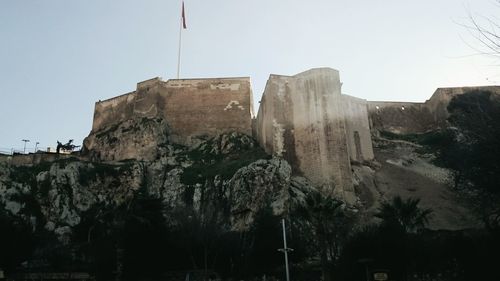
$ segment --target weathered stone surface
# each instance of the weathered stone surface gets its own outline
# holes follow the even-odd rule
[[[323,186],[325,192],[337,195],[351,204],[355,202],[346,132],[346,125],[341,93],[341,84],[338,71],[330,68],[321,68],[311,70],[292,76],[285,76],[271,75],[266,85],[256,121],[256,137],[261,145],[269,153],[284,157],[292,166],[295,173],[306,177],[317,186]]]
[[[382,131],[386,131],[399,134],[422,133],[446,127],[448,115],[447,107],[453,97],[459,95],[475,90],[489,91],[500,96],[500,86],[479,86],[477,87],[468,87],[438,88],[431,97],[431,98],[423,103],[413,102],[393,102],[371,101],[368,102],[369,115],[372,129],[375,133]]]
[[[205,154],[218,155],[227,155],[240,152],[246,150],[252,149],[258,145],[253,138],[247,135],[234,132],[230,133],[222,134],[215,137],[194,147],[199,151]]]
[[[368,116],[368,109],[366,100],[346,95],[341,96],[346,126],[347,145],[349,150],[348,153],[351,161],[361,162],[366,161],[371,161],[374,157],[370,127]]]
[[[255,162],[250,165],[239,170],[228,183],[226,189],[226,195],[229,201],[231,213],[231,224],[234,229],[247,229],[252,223],[256,214],[263,208],[270,207],[275,215],[287,214],[299,204],[303,203],[307,194],[314,190],[306,179],[298,177],[292,177],[290,166],[284,159],[274,158],[270,160],[260,160]]]
[[[89,159],[95,161],[117,161],[129,159],[144,160],[153,160],[158,158],[162,155],[169,152],[165,150],[172,149],[166,146],[169,142],[169,131],[168,126],[163,118],[148,118],[144,117],[140,118],[129,119],[120,123],[111,124],[102,128],[98,131],[92,131],[84,141],[84,148],[83,153],[88,155]]]
[[[137,165],[131,164],[119,164],[113,165],[85,162],[74,159],[57,162],[41,167],[8,167],[5,171],[9,171],[0,177],[0,190],[6,190],[0,193],[0,202],[13,214],[24,217],[29,222],[31,216],[37,217],[35,223],[49,230],[65,229],[63,236],[67,236],[68,230],[80,223],[81,219],[81,214],[94,207],[116,206],[130,199],[139,188],[141,183],[140,171]]]
[[[306,193],[313,189],[306,179],[292,177],[290,165],[283,159],[260,160],[244,165],[227,179],[217,173],[206,175],[201,182],[186,183],[185,172],[195,165],[202,171],[211,167],[216,163],[227,161],[231,165],[236,165],[239,156],[258,151],[257,143],[251,137],[237,133],[231,133],[214,137],[191,148],[165,143],[153,160],[131,160],[123,162],[89,162],[76,159],[67,159],[35,166],[11,166],[4,163],[0,179],[0,204],[13,215],[20,216],[29,221],[34,217],[33,225],[54,232],[61,242],[69,243],[72,231],[89,211],[112,210],[129,201],[143,191],[155,198],[161,199],[167,210],[188,207],[201,214],[209,205],[218,208],[217,212],[230,211],[220,223],[227,223],[227,229],[241,230],[247,229],[253,221],[254,217],[261,209],[270,207],[276,215],[285,213],[303,200]]]
[[[175,143],[186,145],[192,145],[198,143],[200,138],[204,139],[233,131],[251,135],[252,131],[253,101],[249,78],[180,79],[174,79],[162,82],[158,77],[138,83],[136,91],[103,101],[96,102],[95,108],[92,132],[95,133],[130,119],[145,118],[155,118],[160,117],[166,120],[170,129],[171,140]]]

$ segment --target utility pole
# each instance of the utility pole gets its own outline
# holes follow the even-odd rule
[[[21,140],[24,142],[24,148],[23,152],[25,155],[26,151],[26,143],[29,142],[30,142],[30,140],[24,139]]]
[[[283,217],[282,222],[283,238],[283,242],[284,248],[278,249],[278,251],[280,251],[284,253],[285,261],[286,279],[286,281],[290,281],[289,271],[288,262],[288,252],[294,251],[293,250],[292,248],[288,248],[287,246],[286,235],[286,231],[285,220]]]
[[[36,142],[35,146],[35,150],[34,153],[38,152],[37,151],[37,147],[39,143],[40,142]]]

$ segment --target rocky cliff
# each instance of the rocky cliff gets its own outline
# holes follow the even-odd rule
[[[239,133],[230,133],[200,138],[191,147],[173,143],[167,122],[160,118],[135,118],[91,133],[85,141],[82,154],[32,165],[16,165],[11,162],[0,162],[0,220],[14,221],[11,225],[26,224],[36,243],[33,251],[21,256],[44,261],[49,260],[50,269],[66,270],[74,268],[62,261],[86,265],[102,280],[109,280],[111,272],[120,272],[115,267],[128,263],[127,270],[132,270],[141,264],[137,274],[147,271],[151,263],[159,263],[152,267],[164,270],[163,259],[170,258],[169,268],[177,269],[208,268],[209,260],[220,270],[225,270],[226,276],[238,276],[234,269],[245,269],[249,259],[254,258],[250,263],[267,268],[266,257],[273,261],[268,268],[278,268],[282,258],[269,253],[282,243],[279,217],[289,217],[291,246],[299,250],[293,254],[301,262],[316,258],[321,248],[318,243],[323,235],[330,235],[329,247],[336,247],[369,225],[374,225],[379,222],[374,216],[382,204],[397,196],[420,199],[422,207],[434,209],[428,227],[435,230],[457,230],[483,226],[471,210],[450,188],[454,171],[436,165],[436,151],[404,135],[383,135],[374,138],[375,161],[351,162],[355,194],[355,205],[337,205],[331,201],[311,201],[312,195],[322,194],[306,178],[293,174],[291,166],[285,159],[268,155],[251,136]],[[342,217],[336,215],[336,206],[342,211]],[[217,259],[224,260],[223,264],[214,264]],[[258,270],[250,270],[251,274],[260,274]],[[129,276],[139,276],[129,272]]]
[[[274,214],[286,213],[300,203],[313,188],[305,178],[292,176],[290,165],[285,160],[269,157],[251,137],[239,133],[225,134],[205,140],[195,147],[187,147],[170,143],[166,124],[160,119],[138,119],[128,121],[86,138],[86,156],[55,161],[32,166],[13,166],[3,163],[0,169],[0,204],[13,215],[20,216],[32,224],[33,229],[41,228],[56,233],[62,242],[70,243],[73,228],[79,225],[88,212],[97,208],[111,210],[129,202],[142,190],[153,198],[159,199],[171,210],[181,207],[191,207],[199,213],[211,205],[225,212],[221,222],[230,230],[244,230],[250,227],[256,214],[263,208],[271,207]],[[131,150],[136,155],[138,150],[145,153],[143,159],[127,159]],[[111,161],[119,158],[123,161]]]
[[[30,166],[16,166],[1,162],[0,173],[0,204],[13,215],[22,217],[31,223],[34,229],[40,228],[56,233],[62,241],[70,242],[73,228],[79,225],[88,212],[97,208],[111,210],[129,202],[140,192],[145,191],[149,196],[159,199],[171,210],[182,207],[189,207],[200,213],[208,208],[222,210],[221,221],[228,230],[245,230],[251,226],[255,216],[260,210],[270,207],[276,215],[287,213],[301,204],[308,193],[316,190],[306,178],[293,175],[291,167],[285,160],[268,156],[252,137],[238,133],[224,134],[203,140],[198,145],[190,147],[175,144],[170,141],[168,124],[161,118],[150,119],[140,118],[127,121],[91,134],[85,141],[83,156]],[[407,142],[382,138],[376,140],[375,152],[377,160],[370,163],[353,163],[354,180],[357,197],[355,208],[360,211],[366,219],[365,223],[374,222],[373,215],[380,203],[388,200],[397,195],[422,198],[424,205],[436,209],[430,227],[437,229],[458,229],[477,226],[477,221],[466,207],[462,206],[448,189],[452,176],[451,171],[435,166],[432,161],[432,153],[423,156],[416,152],[420,146]],[[143,156],[138,159],[131,159],[132,154]],[[461,218],[453,215],[460,214]]]

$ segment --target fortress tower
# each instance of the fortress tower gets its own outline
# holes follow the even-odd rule
[[[325,191],[342,197],[348,202],[353,203],[355,199],[352,180],[351,161],[361,161],[373,159],[373,153],[368,118],[366,101],[341,94],[341,83],[338,71],[330,68],[317,68],[292,76],[271,75],[267,83],[260,105],[258,114],[255,123],[254,135],[267,152],[284,158],[290,162],[295,173],[303,175]]]

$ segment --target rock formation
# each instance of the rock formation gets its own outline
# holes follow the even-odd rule
[[[31,222],[34,229],[43,228],[57,234],[62,241],[71,242],[72,229],[93,209],[112,210],[129,201],[143,190],[151,197],[158,198],[171,210],[189,206],[199,213],[208,206],[216,206],[218,213],[227,210],[221,223],[226,225],[227,229],[242,230],[249,228],[260,209],[270,206],[275,214],[284,214],[301,202],[307,193],[314,190],[311,184],[304,178],[293,176],[290,165],[282,159],[270,158],[251,137],[237,133],[223,134],[200,143],[195,147],[187,147],[169,142],[168,130],[164,121],[155,119],[148,120],[137,119],[124,122],[115,128],[91,140],[96,143],[108,144],[106,154],[94,155],[92,151],[88,152],[91,158],[99,158],[100,162],[89,162],[76,158],[63,159],[34,166],[16,166],[0,162],[0,204],[13,215],[20,216]],[[144,158],[103,162],[102,159],[113,160],[113,154],[127,158],[132,148],[141,149],[141,141],[149,145],[143,149],[147,152],[155,151],[154,155],[144,154]],[[135,132],[134,137],[128,137],[131,132]],[[106,142],[116,137],[114,142]]]
[[[201,213],[206,208],[224,210],[224,223],[228,229],[248,229],[260,209],[270,207],[275,214],[285,214],[300,205],[307,194],[316,190],[337,195],[352,207],[368,214],[377,208],[379,203],[407,187],[407,195],[414,193],[429,198],[440,195],[447,202],[442,212],[437,211],[436,221],[431,227],[452,229],[474,226],[477,219],[465,216],[470,211],[465,207],[452,208],[457,200],[445,189],[449,172],[432,164],[432,152],[428,157],[417,154],[415,144],[381,138],[379,132],[386,131],[394,133],[423,132],[444,126],[447,102],[455,95],[463,93],[466,89],[440,89],[424,104],[372,102],[341,94],[341,85],[338,71],[325,68],[311,70],[292,76],[270,75],[257,116],[254,120],[249,78],[200,79],[163,81],[154,79],[139,83],[135,92],[97,103],[92,131],[85,140],[82,154],[76,158],[70,155],[52,156],[30,155],[0,159],[0,203],[13,215],[25,217],[36,229],[41,227],[58,234],[65,241],[71,237],[72,228],[80,223],[83,216],[94,208],[116,208],[142,192],[159,199],[171,209],[189,206]],[[419,182],[427,181],[440,194],[429,194],[409,182],[409,178]],[[464,220],[460,222],[450,217],[453,212],[464,214]],[[431,207],[437,201],[423,199],[423,203]],[[490,87],[492,91],[499,92],[500,87]]]

